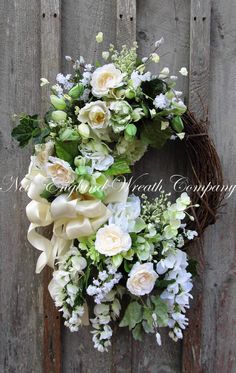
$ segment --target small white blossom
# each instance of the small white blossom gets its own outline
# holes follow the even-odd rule
[[[104,60],[108,60],[110,53],[107,51],[103,51],[102,54],[102,56]]]
[[[103,41],[103,34],[104,33],[100,32],[96,35],[96,39],[97,43],[102,43]]]
[[[179,73],[183,76],[187,76],[188,75],[188,71],[187,71],[186,67],[182,67],[179,71]]]
[[[167,107],[168,107],[169,103],[169,101],[166,97],[166,96],[161,93],[162,94],[157,95],[154,100],[153,103],[156,108],[163,109]]]
[[[41,81],[40,86],[42,87],[49,84],[49,81],[45,78],[41,78],[40,81]]]

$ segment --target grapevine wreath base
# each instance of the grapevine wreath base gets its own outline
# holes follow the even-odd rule
[[[157,343],[161,345],[160,329],[164,327],[169,329],[169,335],[174,341],[183,338],[183,330],[188,324],[186,313],[191,297],[193,263],[185,251],[186,243],[200,235],[207,226],[215,222],[216,214],[222,199],[222,176],[220,162],[214,146],[208,135],[206,125],[194,119],[181,98],[182,92],[175,90],[177,76],[171,75],[167,67],[162,68],[156,76],[147,69],[150,64],[159,64],[160,57],[157,52],[161,46],[163,38],[155,43],[154,51],[140,60],[137,55],[137,43],[129,50],[125,45],[119,53],[112,44],[109,50],[102,53],[105,64],[97,63],[95,67],[85,62],[82,56],[77,61],[68,56],[67,60],[73,64],[74,74],[57,74],[56,83],[51,88],[51,105],[43,120],[36,115],[19,115],[19,124],[11,132],[22,148],[31,140],[35,146],[28,173],[21,183],[31,200],[25,209],[30,223],[27,237],[30,243],[41,252],[36,267],[37,274],[47,265],[53,267],[53,277],[49,285],[49,290],[56,306],[62,313],[67,327],[72,331],[79,331],[82,325],[91,324],[94,347],[102,352],[107,350],[111,344],[114,323],[130,329],[135,339],[141,340],[144,333],[154,333]],[[162,193],[150,202],[144,194],[141,198],[129,194],[128,185],[123,176],[131,172],[133,164],[140,160],[149,147],[161,148],[170,139],[184,142],[191,168],[193,185],[219,185],[217,190],[210,190],[204,194],[199,190],[192,192],[191,200],[185,191],[174,201],[170,201],[170,194]],[[51,240],[37,228],[53,226]],[[179,72],[185,78],[189,72],[183,66]],[[100,32],[96,37],[97,42],[102,42],[103,36]],[[41,78],[41,86],[49,84],[46,78]],[[121,302],[125,295],[126,302]]]

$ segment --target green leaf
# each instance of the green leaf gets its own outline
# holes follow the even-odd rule
[[[128,306],[125,312],[124,316],[119,325],[120,327],[124,327],[128,326],[130,330],[134,328],[136,324],[140,323],[142,320],[143,315],[142,311],[142,307],[139,303],[135,301],[136,302],[131,302]]]
[[[78,149],[78,142],[76,141],[69,141],[67,142],[57,141],[55,145],[56,153],[57,157],[62,159],[68,162],[73,165],[74,161],[74,158],[79,154]]]
[[[112,261],[113,265],[117,268],[122,264],[123,259],[122,255],[118,254],[119,255],[116,255],[112,257]]]
[[[164,289],[169,285],[174,283],[176,281],[174,280],[168,280],[162,279],[158,279],[155,284],[156,287],[160,289]]]
[[[42,128],[44,129],[40,130],[39,134],[33,138],[33,142],[34,144],[38,144],[43,143],[45,138],[50,134],[50,129],[48,128]]]
[[[171,136],[173,134],[173,130],[169,127],[164,130],[161,130],[161,120],[159,119],[155,119],[151,121],[151,122],[147,120],[143,120],[143,124],[141,127],[141,140],[146,144],[158,149],[162,147],[165,143]]]
[[[149,309],[149,307],[145,307],[144,309],[143,316],[144,321],[143,322],[143,327],[146,333],[152,333],[154,330],[153,324],[153,320],[152,315],[153,311],[151,307],[151,305]]]
[[[22,147],[26,146],[32,138],[35,138],[35,141],[39,142],[39,141],[43,142],[44,137],[45,137],[49,134],[46,130],[48,129],[41,129],[39,126],[39,122],[37,114],[32,116],[28,115],[23,115],[25,116],[20,117],[19,124],[14,128],[13,129],[11,133],[12,137],[19,142],[19,146]]]
[[[108,170],[107,170],[103,173],[107,176],[115,176],[124,174],[132,172],[126,160],[121,158],[117,158]]]
[[[142,82],[141,86],[142,90],[145,94],[153,99],[155,99],[155,97],[161,93],[165,93],[167,89],[167,84],[163,81],[161,79],[155,78],[155,79],[148,81]]]
[[[183,131],[184,127],[183,121],[182,120],[180,116],[175,116],[171,121],[172,128],[178,133],[181,133]]]
[[[40,195],[40,197],[47,199],[49,201],[51,201],[53,197],[54,199],[55,195],[56,194],[54,194],[45,188],[44,190]]]
[[[129,273],[131,270],[133,266],[133,263],[130,263],[126,260],[124,260],[124,268],[127,273]]]
[[[151,296],[151,300],[155,307],[155,311],[157,318],[157,322],[159,326],[167,326],[168,322],[168,308],[166,303],[162,300],[161,300],[159,296]]]
[[[140,341],[142,341],[142,336],[143,332],[141,323],[139,323],[139,325],[138,323],[132,331],[132,334],[134,339]]]
[[[193,277],[196,277],[198,274],[197,265],[198,267],[198,261],[194,259],[189,258],[188,261],[188,265],[186,269],[187,271],[191,273]]]
[[[146,224],[142,218],[138,217],[139,218],[136,218],[134,227],[133,231],[136,233],[138,233],[142,231],[144,228],[145,230]]]

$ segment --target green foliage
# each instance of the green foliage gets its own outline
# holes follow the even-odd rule
[[[73,165],[74,159],[78,154],[78,141],[70,141],[64,142],[57,140],[55,144],[56,153],[57,157],[58,157],[68,162]]]
[[[117,268],[122,264],[123,258],[121,254],[118,254],[112,257],[112,264]]]
[[[43,143],[45,139],[49,134],[50,133],[50,129],[46,127],[47,128],[41,128],[39,124],[41,124],[39,122],[38,115],[32,115],[34,116],[26,115],[25,115],[20,117],[19,121],[20,123],[12,130],[11,134],[13,138],[19,142],[19,146],[22,147],[26,146],[29,142],[32,139],[35,144],[39,143]]]
[[[161,130],[161,121],[158,119],[153,119],[152,121],[148,120],[143,120],[143,123],[141,129],[141,140],[146,144],[158,149],[162,147],[165,143],[171,136],[173,134],[173,130],[169,127],[164,130]]]
[[[132,334],[134,339],[140,341],[142,341],[142,337],[143,331],[141,323],[139,325],[138,323],[132,331]]]
[[[151,300],[154,305],[154,311],[157,317],[157,322],[159,326],[167,326],[168,322],[168,308],[166,303],[158,296],[151,296]]]
[[[198,261],[194,259],[190,258],[188,258],[188,265],[186,270],[191,273],[193,277],[196,277],[198,275],[198,271],[197,267],[198,265]]]
[[[137,325],[135,324],[137,324],[141,322],[143,317],[142,307],[139,303],[135,301],[136,302],[131,302],[128,306],[125,312],[124,316],[119,325],[120,327],[124,327],[128,326],[130,331],[132,329]]]
[[[40,197],[47,199],[49,202],[52,202],[55,197],[56,190],[55,193],[53,193],[45,188],[44,190],[40,195]]]
[[[108,176],[115,176],[123,174],[126,174],[131,172],[131,170],[126,160],[122,158],[117,158],[109,169],[104,172],[105,175]]]
[[[166,91],[167,89],[167,84],[162,80],[157,78],[149,81],[142,82],[141,86],[142,90],[144,93],[145,94],[153,99],[155,99],[156,96]]]
[[[175,282],[174,278],[173,280],[169,280],[161,279],[158,278],[155,284],[156,288],[160,289],[164,289],[167,288],[168,285],[175,283]]]
[[[183,131],[184,127],[183,121],[182,120],[180,116],[175,116],[171,121],[172,128],[178,133],[181,133]]]

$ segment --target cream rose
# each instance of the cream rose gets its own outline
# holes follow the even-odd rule
[[[66,187],[73,183],[75,179],[75,174],[71,167],[69,163],[58,158],[49,156],[49,160],[51,163],[48,162],[45,167],[46,172],[48,177],[50,177],[55,185],[60,188],[61,187]]]
[[[107,127],[109,122],[110,117],[110,113],[104,102],[100,101],[97,101],[86,104],[85,107],[80,110],[78,117],[78,119],[80,122],[89,124],[90,127],[95,130],[98,129],[103,129]]]
[[[126,232],[125,232],[118,226],[114,224],[110,224],[105,226],[97,231],[95,245],[95,249],[100,253],[107,256],[113,256],[125,251],[129,250],[131,246],[131,239],[130,235]]]
[[[111,89],[116,88],[121,86],[124,75],[121,71],[114,66],[114,64],[108,64],[98,68],[93,72],[91,81],[92,91],[93,95],[96,97],[102,97],[108,94],[110,88]]]
[[[154,271],[153,267],[153,263],[143,263],[145,264],[136,263],[132,268],[131,272],[129,274],[129,278],[127,282],[127,287],[129,291],[133,294],[137,296],[142,296],[146,294],[148,294],[153,290],[155,283],[156,279],[158,278],[158,274]]]

